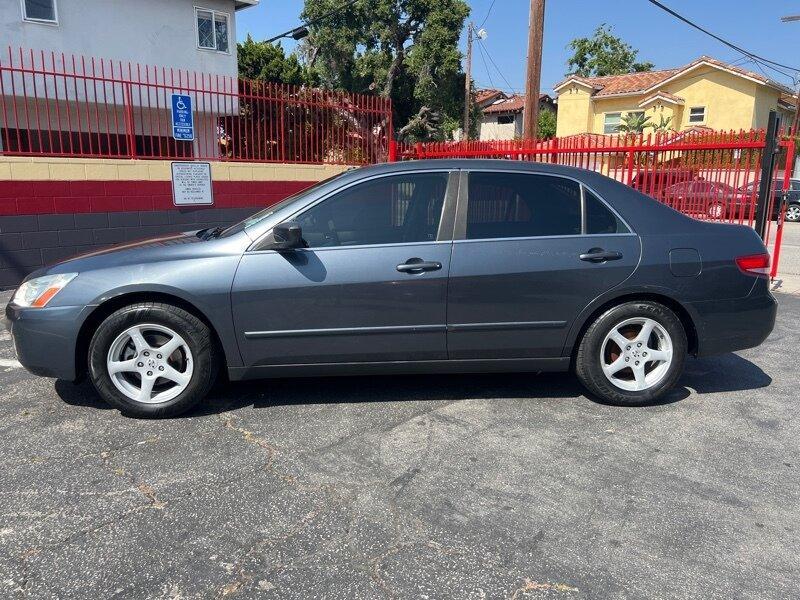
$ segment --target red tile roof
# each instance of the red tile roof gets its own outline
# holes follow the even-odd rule
[[[683,104],[685,101],[685,99],[679,96],[666,92],[662,90],[659,90],[647,96],[643,101],[639,103],[639,107],[649,103],[654,99],[658,97],[664,98],[673,102],[677,104]]]
[[[505,95],[502,91],[494,89],[481,89],[476,91],[476,102],[480,104],[496,97],[505,96]]]
[[[500,100],[483,108],[483,113],[487,114],[506,113],[510,112],[515,113],[524,111],[525,95],[513,95],[506,99]],[[550,96],[542,93],[539,97],[539,101],[547,100],[551,100]]]
[[[642,72],[600,77],[589,77],[569,76],[555,86],[556,89],[570,81],[577,81],[597,90],[593,95],[597,97],[641,93],[652,89],[668,79],[704,64],[712,65],[754,80],[789,93],[792,91],[784,85],[765,76],[706,56],[701,57],[682,67],[657,71]]]

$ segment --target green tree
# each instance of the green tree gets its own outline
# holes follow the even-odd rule
[[[314,74],[302,64],[294,54],[287,56],[280,44],[272,44],[265,42],[255,42],[248,33],[246,40],[238,45],[238,71],[241,78],[277,83],[300,85],[305,84],[315,84]]]
[[[592,77],[648,71],[654,67],[653,63],[647,62],[636,62],[638,51],[613,34],[611,26],[604,24],[598,27],[591,38],[584,37],[573,39],[567,47],[574,52],[567,62],[570,73],[585,77]]]
[[[538,116],[537,135],[538,139],[550,139],[556,136],[557,117],[555,111],[544,109],[540,109]]]
[[[325,86],[361,93],[373,92],[392,99],[398,133],[406,139],[444,139],[458,124],[464,97],[464,82],[458,41],[470,8],[464,0],[359,0],[353,5],[337,11],[342,0],[306,0],[302,19],[310,21],[330,13],[335,13],[311,27],[304,53],[310,57],[309,64]]]
[[[618,125],[617,130],[622,133],[631,133],[635,134],[642,133],[645,128],[654,126],[650,122],[650,117],[646,116],[643,112],[628,112],[621,120],[620,125]]]
[[[667,117],[662,114],[658,122],[653,122],[648,125],[652,127],[655,132],[665,132],[673,130],[671,124],[673,117],[671,116]]]

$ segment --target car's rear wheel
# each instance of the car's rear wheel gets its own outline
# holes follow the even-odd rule
[[[800,204],[790,204],[786,210],[785,220],[792,222],[800,222]]]
[[[651,403],[658,400],[675,385],[683,370],[687,349],[686,333],[680,320],[674,312],[662,304],[648,301],[633,301],[616,306],[604,312],[589,326],[580,343],[575,362],[576,373],[582,383],[592,394],[609,403],[633,406]]]
[[[190,409],[203,399],[213,385],[218,369],[218,359],[211,331],[201,320],[185,310],[168,304],[156,303],[139,303],[119,309],[106,318],[97,329],[90,343],[88,361],[91,380],[102,398],[126,414],[139,417],[158,417],[175,416]]]

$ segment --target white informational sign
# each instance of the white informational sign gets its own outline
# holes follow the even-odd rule
[[[172,178],[173,200],[176,206],[213,205],[213,199],[210,163],[196,162],[172,162]]]

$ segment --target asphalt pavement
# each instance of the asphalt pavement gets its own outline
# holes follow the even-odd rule
[[[800,594],[800,429],[797,418],[800,297],[781,295],[777,329],[761,348],[690,362],[678,388],[659,406],[625,409],[589,401],[570,375],[471,375],[279,380],[220,386],[201,410],[182,418],[158,421],[131,420],[104,406],[89,386],[36,378],[16,366],[8,332],[0,333],[0,597],[61,598],[618,598],[797,598]]]

